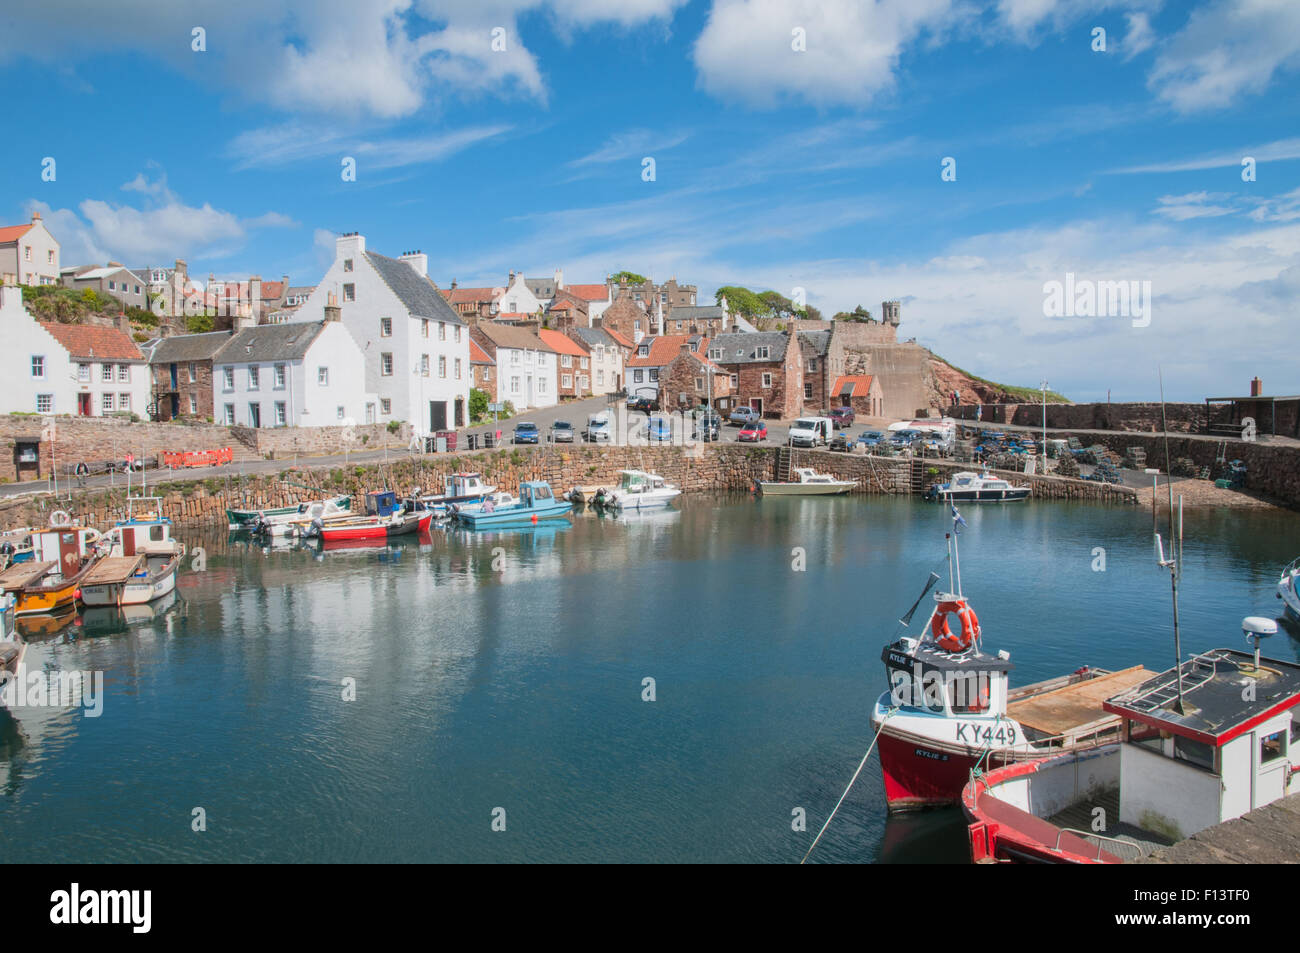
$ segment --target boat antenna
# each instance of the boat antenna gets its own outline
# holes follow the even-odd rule
[[[915,613],[922,601],[933,587],[940,579],[939,573],[931,571],[926,584],[922,592],[908,611],[898,620],[900,625],[905,627],[910,626],[911,621]]]
[[[1182,495],[1179,495],[1176,536],[1169,442],[1163,384],[1162,369],[1158,369],[1160,392],[1163,438],[1166,460],[1166,477],[1169,501],[1169,530],[1170,552],[1168,559],[1164,555],[1162,542],[1158,532],[1155,537],[1158,562],[1170,572],[1177,686],[1177,696],[1174,709],[1178,714],[1185,714],[1183,686],[1178,597],[1178,586],[1181,575],[1183,540]],[[1153,491],[1153,508],[1157,505]]]

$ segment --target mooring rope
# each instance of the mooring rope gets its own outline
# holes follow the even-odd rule
[[[899,709],[895,707],[890,709],[882,719],[874,737],[861,762],[828,818],[799,864],[804,864],[815,848],[858,778],[877,742],[885,723]]]

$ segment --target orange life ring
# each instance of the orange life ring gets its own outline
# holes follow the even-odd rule
[[[978,618],[973,609],[963,600],[940,603],[932,619],[931,626],[931,633],[940,648],[950,652],[961,652],[971,647],[981,634]],[[961,636],[955,636],[949,625],[947,615],[955,612],[961,623]]]

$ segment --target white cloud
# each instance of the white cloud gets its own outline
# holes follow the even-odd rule
[[[1224,108],[1240,101],[1243,97],[1263,93],[1278,73],[1300,67],[1300,5],[1290,0],[1224,0],[1194,11],[1183,29],[1169,40],[1148,77],[1148,86],[1164,101],[1180,112]]]
[[[606,164],[629,159],[639,159],[644,156],[657,154],[671,149],[685,141],[689,136],[684,133],[673,133],[667,134],[641,129],[618,133],[610,137],[597,149],[590,153],[570,161],[567,165],[574,167]]]
[[[1148,15],[1142,12],[1134,12],[1126,14],[1128,30],[1120,45],[1124,61],[1132,59],[1153,46],[1156,40]]]
[[[1215,153],[1189,159],[1142,165],[1110,170],[1110,174],[1134,174],[1180,172],[1240,166],[1243,158],[1247,156],[1255,158],[1258,163],[1300,159],[1300,138],[1291,138],[1239,149],[1235,151]]]
[[[226,154],[233,159],[237,170],[297,163],[326,156],[341,157],[347,154],[357,159],[359,171],[396,168],[441,160],[487,140],[506,134],[512,128],[505,125],[490,125],[443,131],[422,136],[369,138],[366,134],[320,129],[303,123],[290,123],[250,130],[236,136],[227,147]]]
[[[700,86],[713,95],[768,107],[786,99],[800,99],[820,106],[841,105],[863,106],[894,87],[896,69],[904,48],[925,32],[950,28],[959,13],[955,0],[714,0],[705,28],[695,43],[693,54]],[[794,50],[794,30],[802,30],[806,48],[801,52]]]
[[[1231,204],[1234,198],[1230,193],[1212,193],[1201,191],[1177,196],[1171,195],[1162,196],[1157,199],[1159,205],[1155,210],[1155,214],[1172,221],[1184,221],[1195,218],[1218,217],[1233,214],[1237,211]],[[1230,204],[1219,204],[1226,202]]]

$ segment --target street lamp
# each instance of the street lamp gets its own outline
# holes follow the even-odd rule
[[[1046,393],[1049,386],[1048,382],[1045,378],[1040,381],[1040,386],[1042,390],[1042,425],[1043,441],[1042,445],[1043,461],[1043,472],[1046,473],[1047,469],[1047,452],[1046,421]]]

